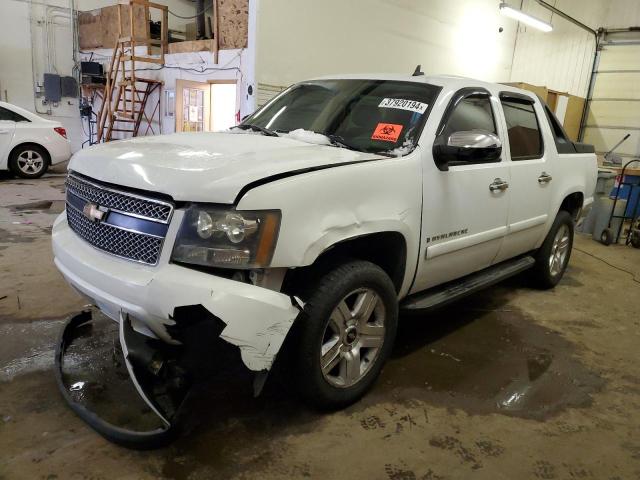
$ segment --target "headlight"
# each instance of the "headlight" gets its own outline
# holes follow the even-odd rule
[[[269,265],[275,248],[280,222],[280,211],[269,210],[259,211],[235,211],[193,204],[186,212],[177,237],[172,254],[172,261],[206,266],[236,268],[261,268]]]

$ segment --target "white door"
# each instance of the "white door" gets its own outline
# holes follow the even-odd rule
[[[417,273],[412,292],[417,292],[490,266],[498,252],[507,229],[507,217],[510,193],[509,182],[509,167],[503,156],[498,161],[450,165],[448,171],[440,171],[434,166],[432,153],[429,149],[424,155],[423,216],[420,255]],[[457,131],[482,130],[497,134],[502,142],[504,137],[501,125],[496,119],[495,113],[499,106],[498,101],[487,92],[474,89],[475,93],[457,92],[444,116],[443,124],[437,131],[442,136]],[[503,189],[495,188],[497,184],[503,184]]]
[[[7,166],[7,155],[10,153],[9,148],[12,142],[16,124],[11,118],[14,113],[0,107],[0,167]]]
[[[501,95],[501,105],[507,132],[508,141],[503,146],[510,159],[510,202],[508,218],[508,233],[496,262],[508,259],[536,248],[543,240],[550,207],[554,172],[548,157],[555,154],[554,145],[544,145],[542,130],[547,121],[544,112],[539,104],[535,104],[532,98],[525,95],[513,94]]]

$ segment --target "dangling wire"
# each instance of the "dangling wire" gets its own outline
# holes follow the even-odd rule
[[[209,6],[207,7],[203,10],[192,16],[182,16],[175,13],[170,10],[168,10],[169,13],[174,16],[181,19],[193,19],[205,13],[210,9],[213,7],[213,2],[210,2]]]

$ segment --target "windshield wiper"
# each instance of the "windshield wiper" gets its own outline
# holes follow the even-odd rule
[[[277,137],[279,136],[276,132],[266,128],[257,125],[251,124],[241,124],[233,127],[234,128],[238,128],[242,130],[246,130],[250,129],[254,131],[258,131],[268,136],[273,136]]]
[[[345,140],[342,136],[333,134],[324,134],[330,141],[332,145],[338,147],[360,152],[363,153],[371,153],[380,155],[392,158],[395,158],[395,155],[388,153],[390,152],[383,151],[367,152],[359,149],[349,144]]]
[[[341,148],[345,148],[350,150],[362,152],[359,149],[349,144],[342,136],[333,134],[324,134],[330,141],[331,145],[336,146]]]

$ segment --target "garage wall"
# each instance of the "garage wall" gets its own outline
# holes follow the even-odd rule
[[[256,75],[259,83],[273,87],[288,85],[306,78],[335,73],[382,72],[412,72],[419,63],[427,74],[445,73],[470,76],[486,80],[504,81],[509,79],[514,45],[516,24],[499,14],[498,4],[496,0],[374,0],[297,0],[293,9],[289,0],[261,0],[259,4],[257,42]],[[499,34],[499,26],[505,30]]]
[[[523,81],[580,96],[586,98],[594,51],[594,36],[545,9],[533,0],[522,0],[522,7],[524,11],[553,24],[555,30],[546,34],[521,24],[517,37],[511,76],[511,81]],[[558,0],[554,2],[547,0],[559,9],[594,29],[601,27],[610,28],[640,25],[640,2],[636,0]],[[517,1],[511,3],[517,5]]]
[[[78,111],[77,98],[65,98],[57,105],[43,105],[42,100],[34,94],[36,87],[34,83],[42,83],[44,72],[49,71],[63,75],[71,75],[73,67],[71,48],[73,43],[72,32],[68,11],[72,0],[33,0],[33,6],[26,0],[1,0],[0,28],[0,98],[50,119],[61,122],[66,127],[74,149],[78,149],[84,137]],[[185,16],[194,13],[194,3],[190,0],[161,0],[161,3],[167,4],[172,11]],[[117,0],[75,0],[79,10],[87,10],[115,4]],[[48,16],[52,22],[49,33],[49,48],[45,41],[45,21]],[[172,17],[170,21],[171,28],[177,28],[180,23],[189,22]],[[46,6],[61,8],[56,10]]]

